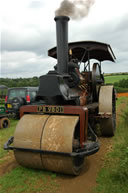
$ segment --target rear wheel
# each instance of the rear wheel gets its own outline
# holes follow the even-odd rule
[[[16,97],[12,99],[12,104],[13,112],[13,116],[14,118],[19,119],[20,115],[19,116],[20,107],[24,105],[25,105],[25,101],[24,98],[18,97]]]
[[[114,86],[101,86],[100,90],[99,99],[99,114],[103,115],[105,117],[100,119],[100,124],[101,134],[104,136],[114,136],[116,128],[116,100],[115,91],[113,87]],[[108,118],[107,116],[108,114]]]

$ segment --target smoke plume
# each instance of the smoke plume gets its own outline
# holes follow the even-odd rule
[[[55,15],[58,16],[68,16],[72,18],[73,19],[79,19],[83,18],[87,16],[91,7],[94,3],[95,0],[71,0],[73,1],[69,0],[63,0],[61,3],[59,8],[55,11]]]

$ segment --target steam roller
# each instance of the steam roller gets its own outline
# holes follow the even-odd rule
[[[57,47],[48,50],[48,55],[53,58],[57,59],[57,63],[54,67],[54,70],[49,71],[47,74],[40,77],[39,89],[36,98],[36,102],[30,105],[22,106],[20,109],[20,119],[16,127],[14,135],[8,139],[4,146],[4,150],[13,150],[14,152],[15,158],[20,165],[27,167],[35,168],[73,175],[79,175],[85,163],[85,158],[97,152],[100,148],[100,144],[96,133],[97,125],[100,126],[101,135],[108,136],[114,136],[116,127],[115,91],[113,85],[105,85],[104,81],[104,77],[101,71],[101,62],[108,60],[114,62],[116,58],[109,44],[101,43],[102,42],[88,41],[76,42],[68,43],[68,25],[69,17],[65,16],[55,16],[57,36]],[[97,61],[91,65],[91,59],[96,60]]]

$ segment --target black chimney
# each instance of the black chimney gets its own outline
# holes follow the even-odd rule
[[[57,67],[57,71],[59,74],[63,74],[68,73],[68,25],[69,17],[65,16],[57,16],[56,18],[55,16],[56,26],[56,31],[57,47],[57,56],[58,62]]]

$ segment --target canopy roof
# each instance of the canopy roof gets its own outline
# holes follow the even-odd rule
[[[109,44],[93,41],[82,41],[80,42],[73,42],[68,44],[69,50],[71,49],[72,51],[72,58],[77,59],[80,61],[84,62],[88,61],[88,57],[90,59],[95,59],[101,62],[107,60],[114,62],[115,62],[116,57],[115,56],[110,45]],[[53,48],[48,50],[48,56],[50,56],[57,59],[56,47]]]

